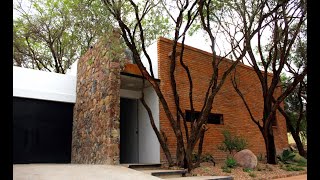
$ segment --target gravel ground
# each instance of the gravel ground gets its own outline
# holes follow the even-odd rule
[[[266,164],[259,162],[257,168],[256,168],[251,172],[244,172],[242,167],[237,167],[232,169],[230,173],[223,172],[221,168],[224,164],[223,162],[217,162],[215,167],[212,163],[203,162],[205,163],[201,163],[200,167],[197,168],[191,171],[191,173],[187,176],[233,176],[235,180],[257,179],[275,179],[277,178],[293,176],[302,174],[306,174],[308,168],[304,167],[303,166],[304,170],[302,171],[287,171],[280,168],[280,165],[274,165]],[[255,176],[256,177],[252,177],[248,174],[254,174]]]

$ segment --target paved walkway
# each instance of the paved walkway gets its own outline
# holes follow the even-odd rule
[[[122,166],[106,165],[102,165],[64,164],[21,164],[17,165],[13,165],[13,179],[16,180],[65,180],[63,179],[72,180],[125,180],[161,180],[161,179],[151,175],[131,169]]]
[[[307,180],[307,174],[303,175],[295,176],[293,176],[285,178],[280,178],[276,180]]]

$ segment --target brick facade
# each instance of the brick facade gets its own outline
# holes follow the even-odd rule
[[[230,76],[228,76],[225,83],[220,90],[215,98],[213,105],[212,113],[218,113],[223,114],[224,124],[208,124],[209,129],[205,135],[203,153],[210,153],[217,159],[222,159],[226,157],[226,153],[218,150],[217,145],[223,141],[223,136],[221,132],[224,129],[228,129],[232,133],[242,136],[248,140],[250,150],[257,155],[261,153],[265,154],[265,146],[263,138],[257,126],[252,122],[248,113],[241,99],[232,86]],[[189,67],[193,81],[193,95],[194,107],[196,111],[201,111],[212,70],[211,62],[212,54],[189,46],[185,46],[184,57],[184,61]],[[263,101],[261,87],[260,83],[256,74],[252,68],[243,64],[237,65],[237,72],[239,76],[239,81],[240,89],[243,93],[254,115],[257,119],[262,117],[263,105]],[[172,41],[164,38],[160,38],[157,43],[159,75],[161,82],[161,89],[168,103],[170,109],[175,113],[175,105],[170,83],[170,59],[168,56],[172,48]],[[189,83],[185,72],[178,61],[175,74],[177,85],[178,93],[180,97],[180,103],[183,110],[190,110],[189,99]],[[280,150],[287,147],[288,142],[287,138],[285,118],[277,112],[277,126],[273,128],[276,144],[276,148]],[[175,156],[176,148],[176,144],[175,137],[161,104],[159,104],[160,110],[160,128],[166,132],[171,153]],[[229,61],[225,61],[220,65],[219,78],[229,64]],[[165,156],[161,149],[161,161],[165,161]],[[269,74],[270,78],[273,75]]]

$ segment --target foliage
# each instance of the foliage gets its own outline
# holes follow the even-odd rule
[[[263,153],[258,153],[257,157],[258,161],[261,161],[259,162],[264,161],[264,158]]]
[[[201,155],[200,163],[201,162],[209,162],[214,163],[214,167],[215,165],[215,160],[213,156],[211,154],[207,153],[208,154]],[[199,155],[197,154],[199,153],[193,153],[192,156],[192,162],[195,163],[196,163]]]
[[[233,86],[243,102],[248,112],[253,123],[255,123],[263,136],[265,141],[268,164],[276,164],[276,147],[273,132],[272,123],[275,119],[277,110],[281,107],[284,100],[298,85],[306,77],[307,71],[307,66],[300,66],[299,71],[294,71],[295,67],[292,55],[294,51],[302,52],[303,58],[306,57],[306,53],[303,53],[305,47],[300,39],[304,38],[307,13],[306,2],[297,0],[279,1],[257,1],[251,0],[245,1],[235,0],[227,4],[231,11],[225,11],[226,18],[230,18],[232,26],[226,25],[225,32],[229,38],[236,37],[229,34],[231,28],[235,27],[240,34],[247,34],[243,41],[249,46],[245,47],[238,46],[233,52],[236,53],[244,48],[248,48],[246,60],[254,70],[259,80],[259,85],[263,94],[263,104],[260,111],[262,114],[257,116],[253,111],[257,110],[255,106],[249,102],[245,96],[245,92],[251,91],[250,87],[240,84],[240,77],[234,70],[234,75],[232,79]],[[286,90],[280,90],[281,79],[280,74],[287,70],[292,70],[294,74],[291,83],[287,84]],[[266,74],[271,71],[274,75],[271,77]],[[258,43],[250,43],[254,41]],[[237,42],[243,39],[238,39]]]
[[[97,1],[76,0],[72,1],[66,0],[33,0],[23,1],[16,0],[14,3],[14,8],[18,15],[13,22],[13,64],[17,66],[61,73],[66,73],[66,71],[71,65],[75,61],[95,43],[99,37],[103,36],[112,29],[112,24],[106,11],[100,7]]]
[[[243,168],[243,172],[252,172],[253,170],[254,169],[248,168]]]
[[[231,168],[230,168],[226,166],[222,166],[221,168],[223,172],[230,173],[232,172]]]
[[[285,164],[288,164],[293,161],[293,159],[295,156],[295,154],[289,150],[287,149],[285,150],[281,153],[281,154],[277,156],[278,160]]]
[[[151,124],[167,160],[170,166],[176,164],[181,167],[187,168],[189,173],[194,166],[192,160],[192,154],[198,145],[197,153],[201,154],[204,134],[207,129],[206,126],[209,114],[212,110],[215,97],[231,72],[244,56],[246,50],[238,52],[235,56],[236,58],[229,68],[222,68],[222,61],[232,52],[222,53],[218,59],[214,49],[216,36],[215,35],[217,31],[210,28],[220,23],[211,22],[207,15],[211,14],[215,14],[215,9],[211,9],[211,4],[216,1],[178,1],[175,3],[171,1],[156,1],[144,0],[140,1],[128,0],[121,0],[117,1],[107,0],[103,0],[104,7],[109,11],[113,20],[117,22],[117,27],[121,30],[123,40],[132,53],[132,56],[144,77],[151,85],[158,97],[173,132],[176,142],[176,148],[175,159],[173,159],[167,143],[164,138],[167,135],[160,134],[160,130],[155,126],[151,110],[145,102],[143,97],[140,99],[148,113]],[[191,126],[187,125],[186,117],[180,101],[179,94],[176,81],[180,80],[175,77],[177,66],[181,66],[188,81],[189,99],[189,103],[191,111],[195,111],[193,91],[194,83],[192,73],[193,69],[189,69],[189,64],[184,62],[185,58],[184,53],[186,36],[195,19],[201,23],[201,28],[210,36],[211,48],[213,54],[211,63],[213,71],[210,77],[208,86],[204,87],[206,94],[200,115],[197,119],[193,118],[192,122],[196,122]],[[170,98],[174,98],[174,105],[168,103],[165,95],[155,78],[152,67],[152,58],[146,49],[146,37],[155,32],[157,36],[160,31],[156,28],[159,22],[147,24],[151,21],[156,20],[162,22],[161,18],[157,19],[157,17],[169,18],[165,21],[164,25],[172,25],[171,32],[167,32],[168,35],[173,35],[168,62],[170,62],[168,68],[170,84],[172,89],[172,94]],[[147,59],[147,64],[142,62],[142,58]],[[158,9],[158,11],[152,12]]]
[[[13,65],[22,67],[35,69],[59,73],[65,73],[70,68],[71,64],[77,60],[86,52],[97,43],[98,39],[102,37],[107,38],[106,36],[112,32],[117,22],[110,18],[110,12],[103,7],[101,1],[91,0],[75,0],[71,1],[67,0],[26,0],[28,1],[14,0],[14,9],[19,15],[13,19]],[[158,7],[149,12],[153,15],[146,18],[142,22],[149,30],[145,38],[145,45],[148,46],[159,36],[167,33],[168,27],[167,19],[163,16],[155,15],[160,11]],[[125,9],[129,11],[131,7],[127,4],[123,4]],[[117,44],[111,47],[111,48],[119,49]],[[110,53],[110,55],[115,55],[118,53]],[[141,44],[141,41],[136,42]]]
[[[307,165],[307,160],[303,157],[301,156],[297,153],[292,152],[288,150],[286,150],[281,154],[283,155],[279,156],[279,160],[281,161],[280,166],[280,168],[285,170],[288,171],[301,171],[305,169],[301,167],[306,167]]]
[[[225,161],[225,166],[231,168],[233,168],[237,166],[237,161],[233,158],[235,157],[229,156],[228,156]]]
[[[223,130],[222,133],[224,137],[222,144],[218,145],[218,149],[226,152],[228,151],[231,155],[233,151],[234,151],[238,152],[244,149],[248,146],[247,140],[242,137],[231,134],[229,130]]]
[[[298,130],[300,131],[298,132],[301,136],[304,142],[307,138],[307,116],[306,118],[307,111],[306,107],[307,99],[305,98],[301,99],[303,95],[304,96],[307,97],[306,90],[306,84],[307,82],[305,78],[301,85],[301,89],[299,91],[300,85],[299,83],[299,86],[289,95],[288,95],[284,102],[284,108],[289,118],[289,122],[287,124],[288,129],[287,127],[288,132],[292,133],[290,130],[289,126],[291,125],[294,129],[295,131]],[[286,89],[287,85],[291,83],[292,81],[293,80],[284,74],[282,75],[283,89]],[[302,112],[301,110],[302,107]]]
[[[256,174],[252,172],[250,172],[249,175],[251,177],[256,177]]]
[[[295,155],[292,160],[297,163],[297,166],[306,167],[307,165],[307,159],[302,156],[298,153],[292,153]]]
[[[281,165],[280,168],[287,171],[302,171],[305,169],[294,164],[283,164],[285,165]]]

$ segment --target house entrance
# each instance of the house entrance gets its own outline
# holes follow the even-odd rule
[[[139,163],[139,134],[138,113],[138,101],[137,99],[133,99],[121,98],[120,101],[120,163]]]

